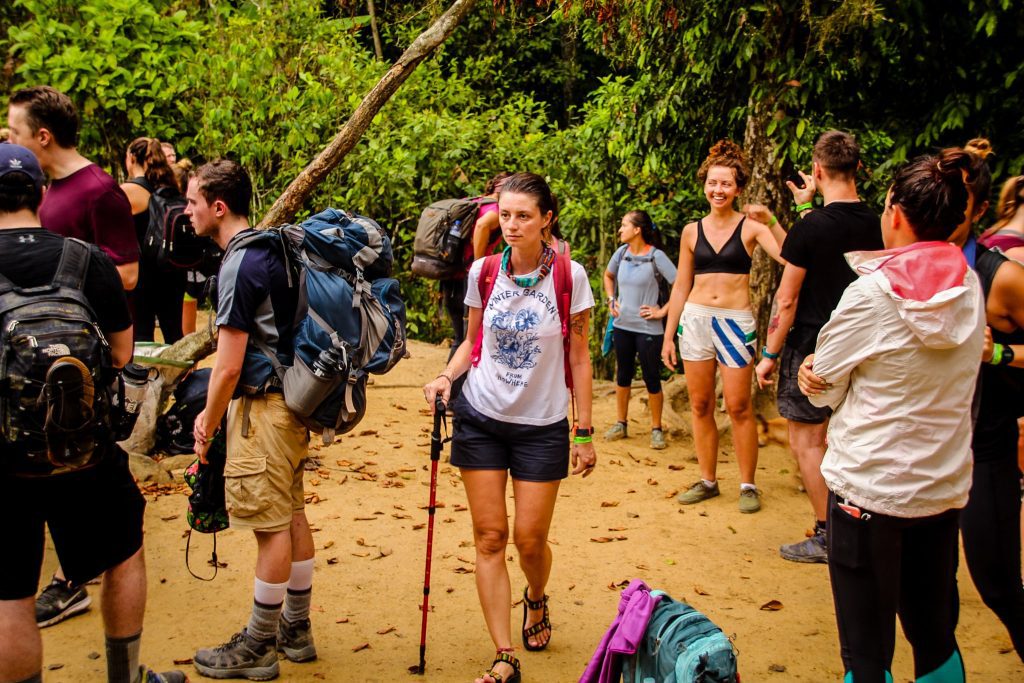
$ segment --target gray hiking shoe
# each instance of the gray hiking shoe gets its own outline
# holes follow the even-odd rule
[[[147,667],[143,666],[140,669],[140,679],[141,683],[189,683],[189,679],[184,673],[179,670],[174,670],[158,673]]]
[[[663,430],[659,429],[652,429],[650,439],[650,447],[655,450],[660,450],[665,449],[667,445]]]
[[[761,508],[760,495],[760,491],[756,489],[741,489],[738,504],[739,511],[742,513],[753,513],[758,512]]]
[[[214,648],[198,650],[194,657],[194,665],[198,672],[204,676],[216,679],[241,678],[258,681],[271,680],[279,676],[279,666],[275,644],[271,641],[260,642],[248,636],[245,627],[227,642]]]
[[[617,422],[604,434],[604,439],[607,441],[612,441],[622,439],[628,436],[626,423],[622,422]]]
[[[720,492],[717,482],[708,488],[702,481],[699,481],[690,486],[688,490],[678,495],[677,500],[680,504],[687,505],[694,504],[718,496]]]
[[[311,630],[311,624],[309,619],[304,619],[291,624],[282,616],[279,622],[277,641],[277,650],[283,653],[289,661],[300,663],[312,661],[318,658]]]
[[[827,546],[825,533],[816,528],[814,535],[796,543],[781,546],[779,550],[780,556],[784,559],[795,562],[808,563],[827,563]]]

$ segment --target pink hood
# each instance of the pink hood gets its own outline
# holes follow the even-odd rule
[[[881,290],[892,299],[901,318],[926,347],[947,348],[961,344],[973,331],[982,301],[971,289],[968,280],[976,280],[960,249],[950,243],[929,241],[916,243],[902,248],[870,252],[862,251],[845,254],[852,269],[860,275],[873,278]]]

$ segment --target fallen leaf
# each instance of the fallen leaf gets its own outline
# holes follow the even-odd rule
[[[786,666],[778,664],[771,664],[768,668],[769,672],[778,673],[785,673],[787,670]]]
[[[393,554],[393,550],[389,549],[380,549],[378,556],[371,559],[378,560],[389,556]]]
[[[603,508],[610,508],[619,506],[619,501],[602,501],[600,505]]]
[[[640,515],[636,513],[632,512],[627,512],[626,514],[627,518],[639,518]]]
[[[378,434],[377,430],[370,429],[366,429],[360,431],[358,435],[359,437],[376,435]]]
[[[396,626],[389,626],[385,628],[378,630],[377,633],[379,635],[385,635],[396,631]]]
[[[333,565],[338,563],[339,561],[337,557],[332,557],[327,559],[327,564],[329,565]]]
[[[350,619],[347,617],[344,617],[337,619],[335,623],[338,624],[342,624],[349,623]]]
[[[609,530],[607,531],[612,532],[625,531],[627,527],[611,527],[607,529]]]
[[[332,539],[332,541],[328,541],[324,543],[323,549],[325,550],[331,548],[334,544],[335,543]]]
[[[708,592],[700,586],[699,585],[695,585],[694,587],[694,591],[697,595],[706,596],[710,595],[710,593]]]
[[[652,478],[647,479],[647,484],[652,486],[656,486],[658,485],[658,481]]]
[[[181,666],[184,665],[189,665],[193,663],[193,658],[189,657],[187,658],[173,659],[173,664]]]
[[[474,569],[469,567],[460,566],[453,569],[454,573],[461,574],[470,574],[474,573]]]
[[[405,514],[396,513],[392,513],[392,517],[396,519],[411,519],[411,515]]]
[[[166,522],[167,521],[171,521],[176,519],[180,516],[176,514],[168,516],[162,517],[161,516],[161,520]]]
[[[354,521],[374,521],[378,518],[374,517],[356,517],[355,516]]]
[[[674,471],[680,471],[684,469],[684,465],[674,464],[669,464],[667,469]]]
[[[424,528],[425,528],[426,524],[424,523],[420,523],[412,526],[412,530],[420,530]]]
[[[368,553],[351,553],[351,555],[356,557],[363,558],[369,557],[371,555]]]
[[[727,526],[727,527],[733,534],[737,534],[738,532],[730,525]]]
[[[778,600],[773,599],[764,604],[760,608],[760,610],[769,611],[778,611],[783,608],[783,604]]]
[[[370,648],[370,644],[368,642],[356,646],[356,647],[352,648],[352,652],[358,652]]]

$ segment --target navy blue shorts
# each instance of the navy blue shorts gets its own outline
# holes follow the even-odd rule
[[[513,479],[538,482],[557,481],[567,477],[569,468],[569,426],[566,418],[550,425],[540,426],[503,422],[483,415],[474,409],[464,397],[460,396],[453,405],[454,414],[451,465],[467,469],[509,470]]]
[[[809,424],[821,424],[828,420],[832,413],[832,409],[828,407],[818,407],[811,404],[809,400],[800,390],[797,382],[797,378],[801,364],[809,353],[804,353],[799,349],[787,344],[783,347],[779,365],[777,399],[777,409],[782,416],[791,421]]]

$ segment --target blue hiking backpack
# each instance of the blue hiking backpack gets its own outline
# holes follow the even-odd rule
[[[286,367],[261,338],[252,339],[273,367],[273,375],[282,387],[286,404],[310,431],[322,435],[325,445],[333,442],[335,436],[351,430],[362,418],[366,405],[365,389],[368,373],[381,374],[388,372],[406,353],[406,315],[397,280],[389,277],[394,263],[390,239],[374,220],[335,209],[328,209],[296,226],[286,225],[255,232],[230,245],[230,251],[260,240],[275,240],[282,248],[285,261],[299,291],[292,366]]]
[[[685,603],[673,600],[661,591],[651,591],[651,595],[661,595],[636,654],[623,661],[622,677],[623,683],[739,683],[735,650],[727,636],[703,614]]]

